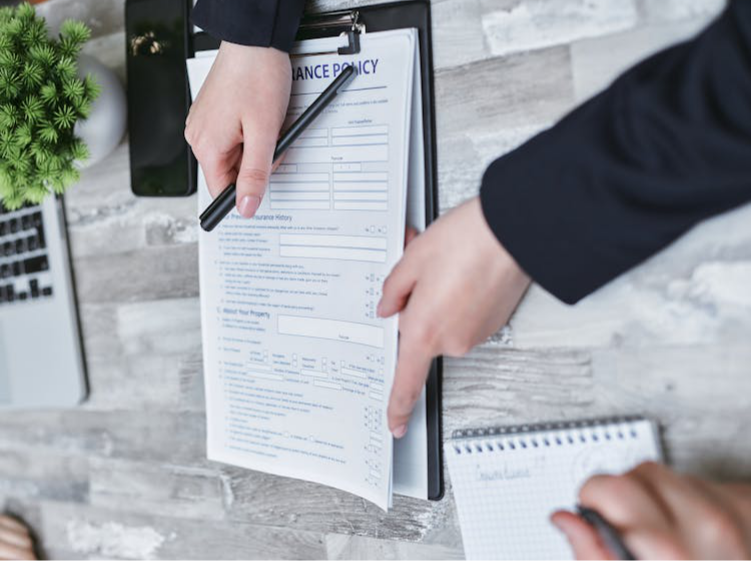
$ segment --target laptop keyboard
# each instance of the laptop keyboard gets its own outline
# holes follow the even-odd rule
[[[16,211],[7,211],[0,203],[0,307],[46,298],[53,295],[42,212],[40,206],[28,206]]]

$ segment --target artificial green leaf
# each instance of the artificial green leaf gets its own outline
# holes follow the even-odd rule
[[[71,78],[75,76],[76,70],[76,63],[74,58],[70,56],[62,56],[58,61],[56,66],[58,71],[63,78]]]
[[[66,98],[72,101],[80,103],[83,99],[85,94],[85,86],[83,81],[77,78],[70,78],[63,81],[63,92]]]
[[[11,103],[6,103],[0,106],[0,127],[9,128],[13,127],[18,120],[18,111],[15,105]]]
[[[89,100],[92,101],[100,95],[101,91],[101,87],[92,74],[88,73],[83,81],[85,93],[85,97]]]
[[[63,39],[67,39],[79,45],[81,45],[90,39],[91,33],[89,28],[82,22],[74,20],[67,20],[61,25],[60,32]]]
[[[17,146],[24,148],[30,144],[32,140],[32,129],[30,124],[25,123],[16,128],[14,136],[14,140]]]
[[[71,129],[77,120],[77,114],[71,105],[63,105],[56,110],[54,116],[54,122],[59,128],[64,130]]]
[[[35,123],[43,117],[45,113],[43,102],[37,97],[32,95],[23,100],[21,108],[24,120],[30,123]]]
[[[0,70],[0,99],[13,99],[18,95],[19,91],[18,77],[15,71],[6,67],[2,67]]]
[[[43,85],[40,90],[40,98],[49,106],[55,106],[58,98],[58,91],[56,86],[53,82],[49,82]]]
[[[56,128],[53,123],[47,121],[42,123],[38,129],[38,134],[41,140],[48,143],[52,143],[56,142],[59,136],[58,132]]]
[[[27,61],[20,73],[22,84],[30,89],[38,87],[42,84],[43,76],[43,72],[41,66],[36,61]]]
[[[55,52],[53,48],[44,42],[31,46],[29,53],[31,58],[45,67],[49,67],[54,65],[56,59],[55,56]]]

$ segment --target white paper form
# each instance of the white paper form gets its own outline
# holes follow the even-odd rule
[[[288,150],[284,163],[272,177],[268,192],[254,220],[243,220],[234,210],[214,232],[200,235],[201,287],[209,458],[257,470],[319,482],[353,492],[386,509],[391,502],[392,440],[387,427],[385,414],[396,358],[397,322],[374,317],[382,281],[403,252],[414,60],[403,53],[416,51],[414,30],[367,34],[361,38],[362,52],[355,56],[321,55],[293,59],[293,91],[288,116],[293,121],[348,62],[356,67],[359,74],[305,134]],[[211,64],[208,57],[188,61],[192,89],[195,96]],[[199,207],[204,208],[211,200],[201,173],[199,180]],[[321,51],[330,40],[309,41]]]

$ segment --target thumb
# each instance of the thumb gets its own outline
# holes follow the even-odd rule
[[[269,135],[259,131],[248,131],[244,137],[243,154],[236,181],[236,202],[238,210],[243,217],[250,218],[254,216],[259,207],[268,184],[272,166],[272,162],[275,146],[276,134]]]
[[[557,511],[551,517],[551,521],[566,537],[573,551],[574,556],[579,560],[590,559],[613,559],[611,552],[608,549],[601,541],[599,536],[595,529],[578,516],[570,512],[564,511]]]

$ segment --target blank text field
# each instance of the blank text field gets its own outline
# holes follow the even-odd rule
[[[271,185],[282,183],[322,183],[328,186],[329,177],[329,173],[281,173],[277,172],[271,176],[270,181]],[[287,166],[291,168],[295,166]]]
[[[367,373],[345,367],[342,367],[340,371],[342,375],[354,377],[360,379],[367,379]]]
[[[341,385],[333,382],[329,382],[318,380],[314,380],[313,384],[318,387],[326,388],[331,389],[335,389],[339,390],[343,388],[342,387]]]
[[[299,192],[289,192],[283,191],[281,192],[272,190],[270,194],[271,201],[306,201],[319,200],[329,201],[329,192],[309,192],[305,191]]]
[[[334,182],[334,191],[378,191],[387,192],[388,188],[388,184],[385,182],[377,182],[373,181],[369,182],[359,182],[350,181],[346,182]]]
[[[280,234],[279,238],[282,245],[301,245],[312,246],[358,248],[385,250],[387,249],[387,239],[384,237],[362,236],[326,235],[287,234]]]
[[[360,192],[346,191],[344,192],[335,192],[334,197],[335,201],[387,201],[387,192]]]
[[[330,201],[285,201],[271,200],[270,205],[273,210],[299,210],[303,209],[308,210],[326,210],[330,209]]]
[[[335,201],[334,206],[335,210],[356,210],[379,211],[384,211],[388,210],[388,202],[369,202]]]
[[[314,182],[306,183],[280,182],[270,182],[270,188],[271,192],[329,192],[329,183],[318,183]]]
[[[368,125],[364,126],[338,127],[332,128],[332,137],[347,136],[369,135],[378,134],[388,134],[388,129],[387,125]]]
[[[308,317],[279,315],[278,320],[278,330],[280,334],[345,341],[380,348],[384,347],[384,335],[383,328],[359,323]]]
[[[278,374],[267,372],[249,372],[248,375],[259,378],[270,380],[283,381],[284,377]]]
[[[370,181],[379,182],[387,182],[388,178],[388,172],[334,172],[333,177],[335,182],[343,181],[366,182]]]
[[[384,145],[388,143],[388,135],[369,135],[367,136],[337,137],[332,139],[332,146],[361,146]]]
[[[386,261],[387,240],[383,237],[322,235],[290,234],[281,234],[279,238],[280,248],[280,257],[301,257],[352,260],[382,263]]]
[[[322,146],[328,146],[328,138],[317,138],[319,137],[310,138],[300,137],[294,143],[296,147],[315,146],[319,147]]]

